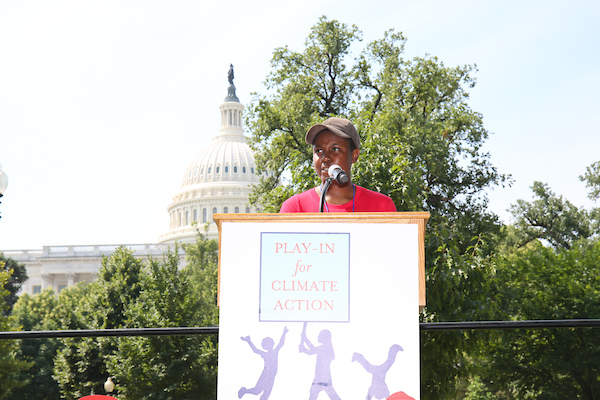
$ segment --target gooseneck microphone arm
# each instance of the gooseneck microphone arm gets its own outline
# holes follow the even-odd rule
[[[325,202],[326,194],[331,184],[334,179],[332,178],[326,178],[325,183],[322,185],[321,190],[320,202],[319,211],[321,213],[323,213],[324,206]]]

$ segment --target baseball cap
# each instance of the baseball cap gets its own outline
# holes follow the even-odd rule
[[[358,133],[352,122],[344,118],[332,117],[319,124],[312,126],[308,131],[305,139],[308,144],[314,144],[315,137],[322,131],[327,130],[342,138],[351,139],[357,149],[360,149],[360,138]]]

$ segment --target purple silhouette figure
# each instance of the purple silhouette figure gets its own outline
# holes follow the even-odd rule
[[[241,340],[246,341],[254,352],[262,357],[264,361],[264,368],[254,388],[249,389],[242,387],[238,392],[238,398],[242,398],[243,395],[248,394],[258,395],[262,392],[260,400],[267,400],[271,393],[278,370],[278,356],[279,350],[284,346],[285,336],[288,330],[285,326],[279,343],[274,349],[274,342],[272,338],[266,336],[261,343],[264,351],[257,348],[251,341],[250,336],[241,337]]]
[[[299,348],[300,352],[310,355],[316,354],[315,376],[310,391],[309,400],[315,400],[321,391],[325,391],[331,400],[341,400],[332,385],[331,371],[330,364],[335,358],[335,356],[331,340],[331,332],[328,330],[323,330],[319,333],[318,340],[321,345],[316,347],[309,341],[306,335],[306,331],[307,323],[305,322],[301,336],[301,340]]]
[[[385,382],[386,374],[395,361],[397,353],[403,350],[401,346],[395,344],[390,347],[387,360],[382,364],[378,366],[373,365],[367,361],[363,355],[359,353],[354,353],[352,359],[353,363],[355,361],[362,365],[366,371],[372,374],[372,382],[367,394],[366,399],[369,400],[374,397],[377,399],[387,399],[390,394],[389,390]]]

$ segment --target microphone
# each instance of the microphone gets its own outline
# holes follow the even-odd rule
[[[340,184],[344,184],[348,182],[349,181],[349,177],[347,174],[339,165],[333,164],[328,169],[328,173],[331,178],[332,178]]]

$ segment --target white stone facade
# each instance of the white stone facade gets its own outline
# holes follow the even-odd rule
[[[162,258],[164,252],[175,246],[155,244],[138,244],[128,245],[117,245],[64,246],[44,246],[42,250],[8,250],[0,251],[5,257],[13,259],[20,263],[25,265],[29,278],[22,287],[21,293],[36,294],[50,287],[57,293],[80,282],[93,282],[100,268],[103,256],[109,256],[118,248],[122,246],[134,251],[134,257],[144,259],[149,257]],[[181,261],[185,264],[185,254],[182,249],[178,249]]]

